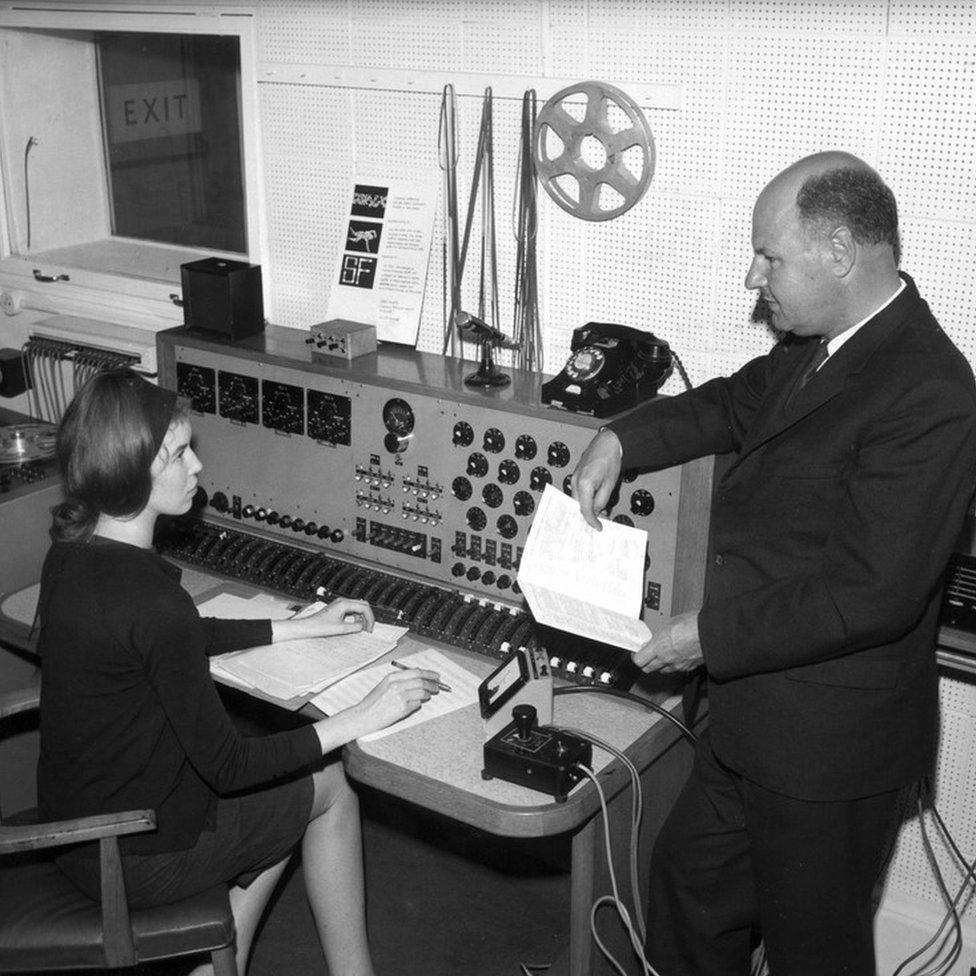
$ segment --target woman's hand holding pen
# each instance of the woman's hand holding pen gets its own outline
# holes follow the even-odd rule
[[[322,605],[319,609],[304,612],[288,619],[271,621],[274,642],[304,638],[326,637],[337,635],[355,633],[364,630],[371,633],[375,622],[373,612],[369,604],[365,601],[345,598],[337,598],[330,603]]]
[[[439,692],[439,677],[436,672],[411,668],[386,675],[364,699],[349,711],[360,711],[369,726],[362,734],[384,728],[418,710],[423,703]]]
[[[399,670],[386,675],[360,702],[314,724],[324,754],[362,736],[386,727],[414,712],[433,695],[438,693],[438,676],[436,672],[413,668],[406,670]]]

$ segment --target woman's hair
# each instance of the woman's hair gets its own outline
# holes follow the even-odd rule
[[[91,535],[101,514],[126,518],[138,514],[147,504],[152,489],[151,466],[171,424],[186,413],[174,392],[153,385],[127,367],[98,372],[78,391],[64,414],[57,436],[57,454],[65,490],[65,500],[53,508],[52,538],[56,541],[86,541]]]

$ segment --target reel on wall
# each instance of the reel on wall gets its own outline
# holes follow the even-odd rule
[[[610,220],[626,212],[642,198],[653,176],[655,157],[653,137],[642,111],[630,97],[615,87],[597,81],[588,81],[572,85],[556,93],[543,106],[537,118],[534,142],[534,162],[538,177],[549,196],[564,210],[574,216],[591,221]],[[584,101],[585,109],[579,119],[579,104]]]

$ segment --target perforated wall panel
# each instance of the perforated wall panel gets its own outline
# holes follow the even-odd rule
[[[754,196],[779,169],[806,153],[834,147],[850,150],[877,166],[896,192],[902,217],[903,263],[961,350],[976,363],[976,331],[971,282],[976,260],[976,5],[968,0],[495,0],[373,0],[369,3],[260,0],[260,57],[269,65],[349,65],[389,72],[456,72],[459,81],[472,74],[542,76],[680,86],[680,109],[644,105],[658,151],[655,178],[642,202],[617,220],[595,225],[568,216],[540,190],[539,283],[547,371],[557,372],[568,354],[572,329],[589,320],[613,321],[653,331],[670,341],[696,384],[767,351],[774,338],[766,326],[750,321],[755,299],[743,286],[751,255],[750,222]],[[301,84],[261,84],[261,100],[272,317],[298,329],[324,317],[349,182],[355,174],[394,174],[436,181],[439,201],[418,347],[440,352],[444,317],[444,204],[437,146],[440,91],[383,90],[379,81],[369,91]],[[974,852],[974,686],[947,677],[942,684],[945,719],[938,774],[939,806],[965,851]],[[518,98],[494,99],[496,226],[502,329],[511,329],[515,263],[511,224],[520,113]],[[939,899],[915,823],[903,830],[888,889],[937,907]],[[458,97],[458,222],[464,229],[481,109],[481,97]],[[478,308],[481,214],[478,206],[464,282],[463,305]],[[664,391],[683,388],[676,374]]]

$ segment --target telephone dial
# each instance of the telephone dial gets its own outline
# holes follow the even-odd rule
[[[615,324],[603,323],[588,323],[574,331],[571,343],[571,354],[560,374],[541,385],[542,402],[574,412],[589,414],[601,419],[625,410],[656,394],[673,370],[672,355],[668,343],[650,333]]]

